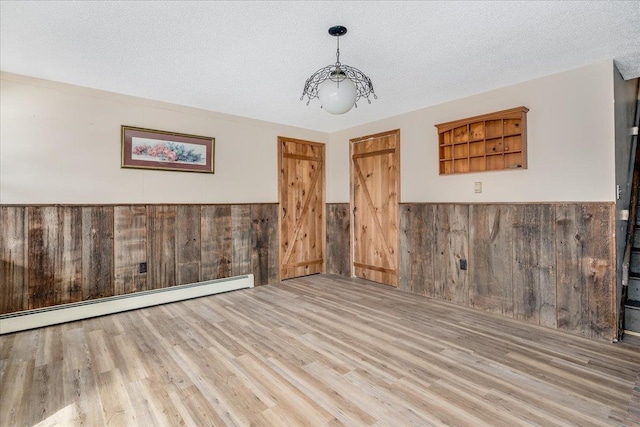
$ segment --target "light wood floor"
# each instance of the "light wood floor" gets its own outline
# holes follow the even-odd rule
[[[0,337],[0,426],[69,425],[209,426],[213,425],[328,426],[340,425],[417,426],[439,425],[474,426],[582,426],[623,425],[640,367],[640,347],[596,342],[399,292],[389,287],[331,276],[312,276],[283,283],[24,332]]]

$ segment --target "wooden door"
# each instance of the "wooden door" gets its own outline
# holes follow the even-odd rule
[[[399,154],[400,130],[387,132],[350,140],[351,174],[351,195],[353,262],[353,271],[355,276],[393,286],[398,286],[398,247],[399,235],[400,163]]]
[[[325,268],[325,144],[279,137],[278,142],[279,191],[279,280],[324,272]]]

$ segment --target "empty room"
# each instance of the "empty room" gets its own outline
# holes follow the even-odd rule
[[[637,148],[640,107],[640,2],[624,1],[0,1],[0,426],[640,426],[640,152]]]

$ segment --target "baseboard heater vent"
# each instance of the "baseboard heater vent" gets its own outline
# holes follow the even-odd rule
[[[226,292],[254,287],[254,278],[253,274],[246,275],[170,287],[92,300],[18,312],[0,315],[0,335],[94,317],[184,300]]]

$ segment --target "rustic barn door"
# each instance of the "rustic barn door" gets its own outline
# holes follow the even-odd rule
[[[279,137],[278,142],[279,190],[279,230],[279,280],[324,272],[325,268],[325,144]]]
[[[351,204],[352,218],[353,270],[355,276],[394,286],[398,286],[398,261],[400,180],[399,175],[399,147],[400,131],[397,130],[350,140],[351,174]]]

